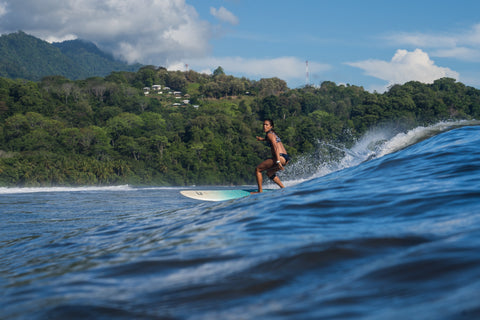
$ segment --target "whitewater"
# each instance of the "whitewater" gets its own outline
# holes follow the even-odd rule
[[[0,319],[7,319],[390,319],[478,319],[480,315],[480,145],[480,121],[459,121],[442,123],[398,133],[385,128],[372,129],[352,147],[324,143],[323,150],[331,150],[342,157],[330,158],[323,152],[314,157],[299,158],[280,175],[288,188],[214,204],[185,198],[179,194],[181,187],[138,187],[132,186],[25,188],[0,188]],[[192,186],[188,189],[206,188]]]

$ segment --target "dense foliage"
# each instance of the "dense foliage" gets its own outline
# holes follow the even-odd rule
[[[38,82],[0,78],[0,185],[72,185],[129,183],[137,185],[242,184],[254,182],[253,168],[270,152],[264,145],[256,141],[255,136],[262,134],[261,120],[272,117],[288,151],[294,157],[314,152],[317,142],[325,140],[347,144],[373,126],[383,124],[402,130],[444,119],[478,118],[480,114],[480,91],[447,78],[438,80],[431,84],[412,82],[394,86],[384,94],[370,93],[359,87],[325,82],[319,87],[308,87],[290,90],[284,81],[276,78],[255,81],[227,76],[220,67],[211,76],[194,72],[170,72],[163,68],[147,66],[136,72],[114,72],[106,77],[72,81],[58,76],[44,78]],[[160,91],[151,90],[154,85],[162,86]]]
[[[39,81],[42,77],[52,75],[61,75],[70,79],[82,79],[94,76],[105,76],[109,74],[113,71],[136,71],[141,67],[139,64],[133,65],[128,65],[123,62],[115,60],[112,56],[106,54],[99,50],[93,43],[80,40],[65,41],[51,44],[20,31],[19,32],[0,36],[0,77],[16,79],[18,78]]]

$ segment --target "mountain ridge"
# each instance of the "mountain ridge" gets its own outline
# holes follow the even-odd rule
[[[47,76],[62,76],[72,80],[76,80],[99,76],[102,77],[107,75],[114,71],[128,71],[135,72],[143,65],[139,64],[130,64],[117,60],[110,54],[103,52],[93,43],[84,39],[68,40],[63,42],[51,43],[27,34],[21,31],[0,36],[0,77],[38,81]]]

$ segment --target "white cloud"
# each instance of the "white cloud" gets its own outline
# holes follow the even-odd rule
[[[50,43],[67,41],[68,40],[74,40],[78,38],[76,35],[72,34],[67,34],[60,37],[53,36],[49,36],[43,39],[46,41]]]
[[[462,30],[456,33],[441,34],[415,33],[400,33],[387,36],[386,39],[394,45],[421,47],[422,48],[433,48],[430,52],[432,56],[447,58],[451,58],[468,61],[480,62],[480,24],[476,24],[467,30]]]
[[[6,14],[7,12],[7,3],[1,2],[0,3],[0,17]]]
[[[369,60],[347,63],[348,65],[362,69],[369,75],[386,81],[390,84],[402,84],[411,80],[427,83],[431,83],[435,80],[444,77],[450,77],[458,80],[460,74],[448,68],[436,66],[434,62],[430,58],[427,53],[419,49],[412,52],[405,50],[397,50],[391,61],[373,60]]]
[[[233,25],[237,25],[239,23],[239,19],[232,13],[222,6],[218,9],[216,9],[212,7],[210,9],[210,13],[215,17],[220,20],[224,22],[227,22]]]
[[[454,47],[452,48],[440,49],[432,51],[432,55],[437,57],[446,58],[453,58],[451,57],[461,58],[462,60],[471,61],[480,61],[480,50],[464,47]]]
[[[48,41],[55,41],[78,38],[89,40],[97,44],[101,49],[110,51],[116,56],[125,58],[130,62],[136,61],[147,64],[165,65],[172,59],[195,57],[207,54],[210,49],[209,41],[213,35],[209,23],[200,19],[195,9],[183,0],[110,0],[106,1],[90,0],[21,0],[3,0],[0,4],[0,9],[8,7],[9,11],[3,10],[4,14],[0,20],[0,33],[14,32],[20,30]]]
[[[480,24],[476,24],[472,29],[472,30],[465,35],[466,42],[470,43],[473,45],[480,45]]]
[[[221,65],[226,73],[255,78],[277,77],[288,82],[305,83],[305,61],[291,57],[283,57],[268,59],[250,59],[238,57],[207,58],[210,52],[210,40],[221,33],[216,28],[222,27],[210,25],[206,20],[200,19],[196,10],[184,0],[106,0],[102,1],[94,0],[21,0],[0,0],[0,8],[8,8],[0,21],[0,33],[15,32],[20,30],[50,42],[56,42],[78,38],[92,41],[102,49],[128,61],[167,67],[171,69],[185,70],[185,63],[189,63],[189,68],[206,73],[210,73]],[[239,24],[238,17],[223,7],[210,9],[211,14],[221,21],[232,24]],[[311,80],[331,67],[327,65],[309,61],[309,69]]]
[[[239,74],[247,77],[256,79],[263,78],[277,77],[288,82],[292,81],[304,83],[306,75],[306,66],[305,61],[294,57],[283,57],[268,59],[250,59],[239,57],[213,57],[209,58],[193,59],[188,61],[189,66],[197,70],[204,70],[203,73],[210,73],[220,65],[227,74]],[[310,60],[308,65],[310,77],[313,77],[330,69],[329,65],[318,63]],[[167,68],[171,70],[184,70],[184,63],[180,62],[173,62]]]
[[[387,41],[388,40],[395,45],[409,45],[419,47],[432,47],[436,48],[441,47],[454,47],[457,43],[457,38],[450,36],[444,36],[427,34],[417,33],[400,33],[387,37]]]

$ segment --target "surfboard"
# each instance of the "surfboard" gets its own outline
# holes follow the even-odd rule
[[[207,201],[223,201],[240,198],[248,196],[253,192],[258,190],[235,189],[237,190],[183,190],[179,192],[186,197],[198,200]]]

